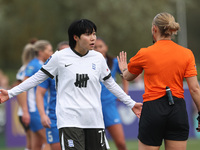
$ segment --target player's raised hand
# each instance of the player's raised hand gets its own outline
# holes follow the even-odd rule
[[[0,90],[0,104],[3,103],[9,99],[8,93],[7,90],[1,89]]]
[[[143,104],[141,103],[136,103],[132,109],[132,110],[138,118],[140,118]]]

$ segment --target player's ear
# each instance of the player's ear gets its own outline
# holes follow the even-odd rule
[[[153,32],[157,32],[158,31],[158,27],[155,25],[153,25]]]
[[[75,41],[78,41],[79,37],[76,35],[73,36],[73,37]]]

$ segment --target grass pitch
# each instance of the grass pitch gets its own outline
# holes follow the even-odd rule
[[[187,150],[199,150],[200,146],[200,139],[189,139],[188,142],[187,146]],[[138,144],[137,140],[128,140],[126,141],[128,149],[129,150],[137,150],[138,148]],[[0,150],[24,150],[24,148],[8,148],[0,146]],[[114,142],[110,140],[109,142],[110,146],[111,149],[109,150],[117,150],[117,149],[114,143],[112,143]],[[160,149],[160,150],[164,150],[164,145],[162,145]]]

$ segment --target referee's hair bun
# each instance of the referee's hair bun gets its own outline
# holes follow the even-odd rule
[[[167,36],[171,36],[175,34],[177,34],[177,33],[180,28],[180,27],[179,23],[176,22],[174,17],[170,14],[166,12],[162,12],[164,13],[160,13],[155,16],[153,20],[152,24],[156,25],[160,29],[161,35]]]

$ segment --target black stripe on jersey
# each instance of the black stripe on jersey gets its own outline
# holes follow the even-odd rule
[[[55,77],[52,75],[47,71],[43,68],[40,69],[40,70],[50,77],[52,79]]]
[[[110,78],[111,76],[111,72],[109,75],[103,78],[104,81]]]

